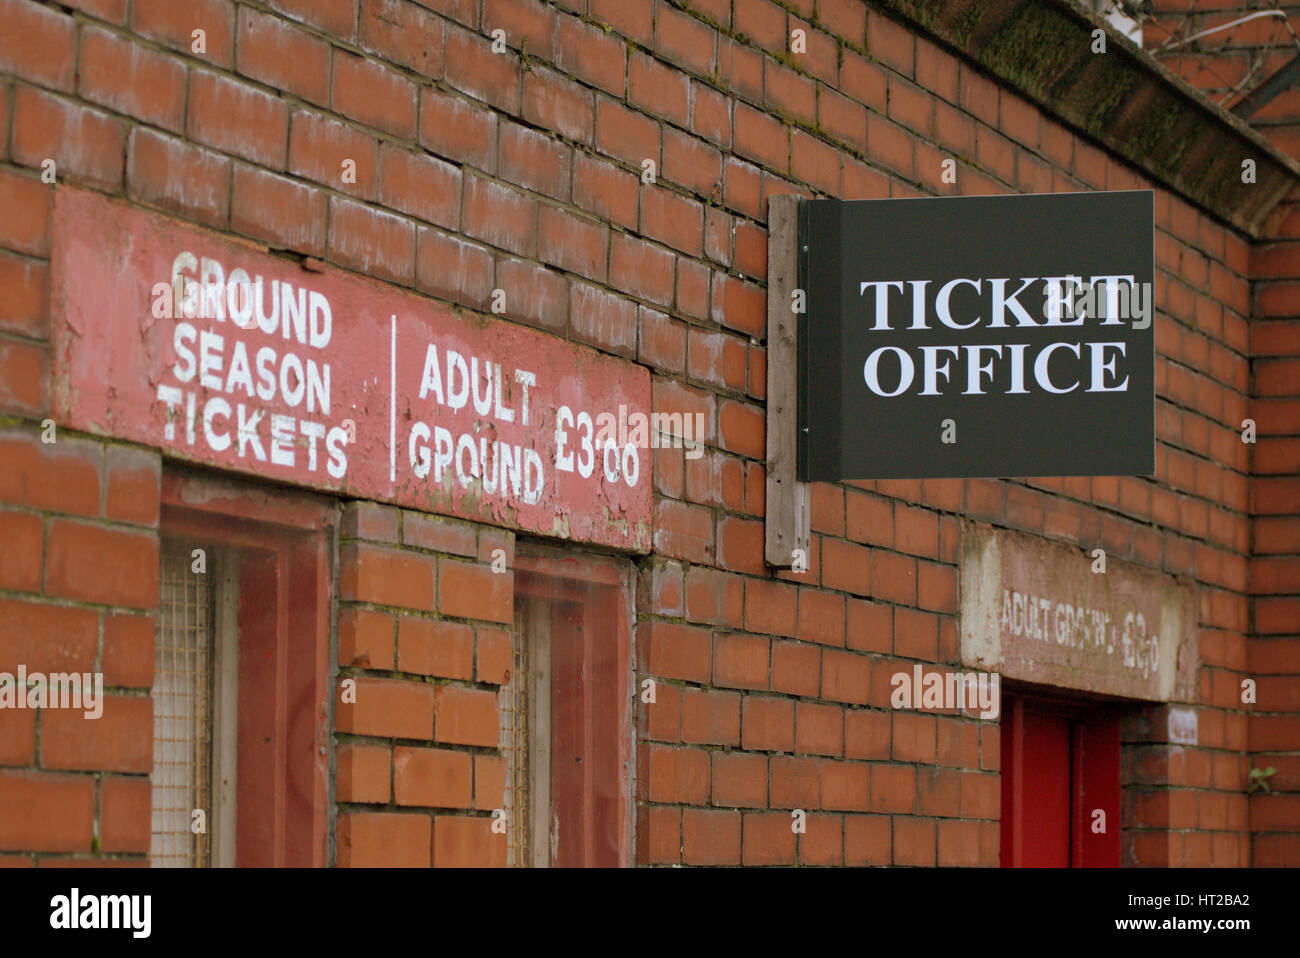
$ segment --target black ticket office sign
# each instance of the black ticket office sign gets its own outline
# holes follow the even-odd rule
[[[799,202],[799,288],[807,297],[799,325],[798,478],[802,480],[1000,476],[1144,475],[1154,474],[1154,413],[1153,192],[1121,192],[851,201],[811,200]]]

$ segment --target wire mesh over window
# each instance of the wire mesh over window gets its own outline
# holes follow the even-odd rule
[[[502,748],[506,756],[507,771],[505,797],[509,866],[526,868],[530,863],[530,810],[528,804],[528,790],[530,781],[528,707],[528,650],[525,638],[525,614],[521,609],[517,612],[513,637],[512,665],[508,684],[501,689]]]
[[[195,545],[164,539],[161,560],[160,598],[154,682],[152,693],[154,716],[154,760],[152,778],[152,819],[151,860],[154,867],[205,867],[212,863],[207,819],[211,814],[212,724],[212,662],[215,636],[214,589],[216,556],[213,549],[205,549],[206,569],[201,573],[192,572]],[[192,828],[195,809],[204,811],[205,831],[195,834]]]

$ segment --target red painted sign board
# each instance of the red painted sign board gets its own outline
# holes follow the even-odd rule
[[[68,427],[154,446],[170,456],[294,484],[576,540],[648,552],[651,533],[650,375],[644,368],[512,323],[472,314],[332,268],[307,269],[297,261],[80,190],[61,188],[56,195],[53,255],[54,391],[56,417]]]

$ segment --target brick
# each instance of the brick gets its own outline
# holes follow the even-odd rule
[[[471,175],[464,182],[463,228],[468,235],[523,256],[532,256],[536,248],[537,218],[537,203],[535,199],[503,185]]]
[[[668,372],[681,372],[685,362],[686,338],[686,328],[684,324],[671,319],[665,314],[642,306],[639,311],[640,319],[640,328],[638,340],[638,361]],[[623,234],[615,234],[616,242]],[[615,285],[624,287],[615,280]]]
[[[48,351],[44,344],[35,344],[17,341],[0,341],[0,409],[37,416],[43,415],[47,407],[48,381]]]
[[[629,295],[667,307],[672,304],[674,283],[674,257],[666,250],[623,233],[617,232],[611,236],[609,275],[611,285]]]
[[[471,627],[461,623],[436,621],[408,616],[403,616],[398,622],[398,667],[400,671],[465,680],[473,679],[474,670],[474,639]]]
[[[902,765],[876,764],[872,767],[871,786],[871,807],[873,811],[904,813],[909,813],[914,810],[917,796],[915,770],[912,766]]]
[[[916,605],[916,559],[878,549],[872,549],[871,554],[873,595],[878,598],[904,605]]]
[[[821,759],[775,756],[770,759],[770,807],[787,809],[800,808],[807,810],[821,807]]]
[[[498,702],[498,692],[462,688],[454,686],[442,686],[437,689],[436,702],[435,737],[437,741],[458,744],[497,747],[499,731],[497,706]]]
[[[559,207],[543,206],[539,210],[538,233],[539,256],[547,263],[600,282],[605,282],[609,257],[609,229],[603,223],[577,216]]]
[[[649,114],[658,116],[681,126],[687,126],[690,109],[690,81],[687,76],[639,52],[634,52],[628,64],[628,103]]]
[[[895,822],[894,847],[894,863],[901,865],[934,866],[936,860],[936,825],[934,821],[904,817],[896,817]]]
[[[102,714],[94,719],[79,709],[43,709],[41,737],[41,766],[50,769],[150,773],[153,762],[153,702],[147,698],[106,694],[102,698]]]
[[[352,500],[344,503],[342,517],[339,529],[340,536],[345,539],[364,539],[392,543],[397,541],[398,518],[399,514],[396,509],[363,500]]]
[[[130,136],[127,172],[128,193],[134,198],[167,211],[182,213],[213,227],[224,227],[230,215],[231,163],[227,158],[142,127],[136,127]]]
[[[320,191],[285,178],[237,164],[234,171],[231,199],[230,225],[233,230],[267,241],[273,245],[320,257],[325,252],[327,196]]]
[[[474,759],[474,808],[482,810],[495,810],[503,807],[505,800],[506,774],[507,769],[505,760],[498,756],[475,754]]]
[[[766,432],[765,417],[759,409],[737,402],[725,401],[719,405],[719,428],[722,448],[757,459],[762,459],[765,455]]]
[[[724,326],[752,336],[760,336],[760,327],[765,328],[766,318],[766,296],[760,288],[731,276],[715,273],[712,294],[712,318]]]
[[[637,325],[635,303],[597,287],[575,282],[571,284],[569,316],[573,339],[631,358],[635,356]]]
[[[701,140],[682,133],[670,127],[664,127],[662,144],[663,155],[662,176],[668,181],[679,184],[701,196],[710,197],[720,193],[722,186],[722,156],[718,151]]]
[[[289,135],[288,164],[290,173],[308,178],[365,199],[375,199],[379,170],[379,144],[377,140],[327,115],[309,110],[295,110]]]
[[[630,229],[637,229],[640,189],[637,177],[603,161],[579,152],[574,154],[573,201],[575,205],[615,224]]]
[[[434,686],[420,682],[362,677],[355,677],[355,702],[339,701],[336,711],[336,727],[339,732],[393,738],[432,740],[434,724]]]
[[[427,149],[456,162],[465,163],[489,173],[495,172],[497,149],[497,119],[494,113],[463,98],[447,94],[430,87],[422,90],[420,101],[419,143]]]
[[[443,33],[443,20],[415,4],[398,0],[361,0],[359,45],[364,49],[428,77],[437,78],[442,75],[444,54]]]
[[[105,450],[105,476],[106,488],[104,513],[107,518],[149,526],[158,526],[161,463],[157,453],[121,445],[112,445]]]
[[[528,54],[544,61],[549,61],[554,57],[555,11],[538,0],[485,0],[482,19],[482,31],[487,34],[498,28],[505,30],[505,43],[510,47],[526,50]]]
[[[770,641],[759,636],[736,634],[723,634],[715,637],[713,652],[713,683],[718,686],[732,688],[766,689],[768,685],[770,654]]]
[[[767,806],[768,762],[765,756],[736,751],[732,752],[714,751],[712,755],[711,784],[711,803],[720,806],[759,808]]]
[[[646,750],[646,760],[648,795],[651,801],[693,804],[703,804],[707,798],[709,783],[709,753],[701,749],[651,745]]]
[[[821,805],[826,809],[850,811],[868,811],[871,769],[867,764],[859,762],[825,762],[822,766]]]
[[[710,76],[714,71],[716,63],[716,31],[708,25],[663,3],[656,3],[654,48],[669,61],[688,71],[704,76]]]
[[[120,122],[107,114],[25,86],[14,88],[12,155],[17,163],[40,168],[46,159],[54,159],[59,180],[70,177],[115,190],[121,185],[124,165],[125,139]]]
[[[153,617],[121,614],[106,614],[104,618],[102,668],[106,685],[149,689],[152,685],[154,677],[155,625]]]
[[[682,737],[684,741],[697,744],[722,745],[740,745],[740,698],[737,694],[687,688],[682,693],[683,709]]]
[[[445,615],[508,623],[513,622],[513,577],[493,573],[490,565],[444,559],[439,561],[438,580],[438,608]]]
[[[749,866],[774,865],[794,865],[796,853],[796,835],[792,828],[792,817],[786,812],[763,813],[759,812],[749,812],[743,814],[743,853],[742,864]]]
[[[482,307],[489,299],[493,285],[493,255],[487,248],[437,231],[423,228],[418,231],[416,258],[416,284],[418,288],[435,296],[473,307]]]
[[[734,14],[735,29],[751,39],[757,45],[772,53],[785,53],[788,48],[787,18],[784,10],[768,0],[745,0],[737,5]]]
[[[339,264],[374,277],[408,285],[414,281],[416,236],[415,227],[409,220],[339,197],[331,197],[329,240],[329,257]]]
[[[48,258],[50,253],[52,197],[54,192],[34,176],[25,176],[9,169],[0,169],[0,205],[8,214],[0,225],[0,246],[14,251]]]
[[[42,579],[44,526],[41,515],[4,510],[0,514],[0,539],[7,543],[7,548],[0,553],[0,588],[18,591],[41,592]]]
[[[334,49],[331,109],[355,120],[403,139],[414,139],[416,131],[416,112],[417,100],[415,84],[398,72],[373,61],[359,57],[345,51]]]
[[[845,744],[845,757],[853,759],[883,759],[891,756],[891,715],[887,712],[871,711],[859,709],[850,709],[845,712],[844,736]]]
[[[64,91],[71,91],[76,75],[76,25],[73,18],[50,8],[23,0],[5,0],[0,5],[0,14],[7,27],[0,35],[0,72],[11,74]]]
[[[249,85],[240,83],[225,76],[196,69],[191,76],[187,131],[189,137],[201,143],[275,169],[283,169],[286,163],[288,146],[288,108],[284,101]]]
[[[685,809],[683,813],[683,863],[695,865],[738,865],[741,859],[741,815],[737,812],[717,810]]]
[[[558,69],[582,81],[620,98],[624,96],[626,84],[626,66],[627,54],[625,44],[616,37],[608,36],[600,29],[570,16],[560,16],[557,21],[557,41],[555,65]]]
[[[100,787],[100,850],[104,852],[149,853],[151,840],[151,806],[152,791],[149,779],[142,777],[125,777],[109,776],[102,779]]]
[[[340,610],[338,619],[339,663],[341,667],[356,667],[389,670],[393,669],[395,662],[394,622],[392,616],[385,613],[349,607]]]
[[[500,126],[498,172],[503,179],[566,202],[570,195],[571,149],[561,142],[518,124],[505,123]]]
[[[78,672],[93,671],[97,638],[97,615],[91,611],[65,606],[44,605],[12,600],[0,600],[0,671],[15,673],[21,663],[31,672]],[[46,636],[58,636],[57,641],[47,641]]]
[[[711,273],[707,267],[690,259],[678,257],[676,307],[678,311],[700,321],[706,321],[710,314]],[[747,347],[744,341],[731,337],[719,337],[723,353],[721,384],[739,391],[745,387],[746,374],[745,370]]]
[[[434,841],[434,866],[439,867],[504,867],[507,863],[507,835],[491,832],[492,819],[483,817],[465,817],[437,816],[435,820]]]
[[[522,113],[525,120],[545,129],[553,130],[565,137],[584,143],[591,143],[594,131],[594,102],[592,92],[558,73],[540,66],[535,66],[524,75]]]
[[[337,752],[337,784],[338,800],[345,802],[387,804],[390,798],[391,758],[389,749],[384,746],[353,743],[339,745]]]
[[[638,646],[646,668],[653,675],[665,678],[708,683],[711,677],[712,661],[711,633],[705,629],[659,620],[646,620],[638,626]]]
[[[502,257],[497,264],[497,285],[507,292],[505,316],[542,328],[562,332],[567,324],[570,295],[568,278],[542,266]]]
[[[42,339],[48,336],[48,318],[49,268],[47,263],[9,255],[0,254],[0,288],[4,288],[7,294],[0,302],[0,329]]]
[[[830,700],[855,704],[867,704],[870,699],[871,680],[871,662],[865,655],[827,649],[822,652],[822,697]]]
[[[326,42],[278,18],[241,6],[239,11],[236,68],[242,74],[321,106],[328,104],[330,88],[330,47]]]
[[[62,519],[52,521],[49,529],[46,588],[49,594],[85,601],[147,609],[155,608],[158,600],[158,539],[153,535]]]
[[[734,110],[734,147],[737,153],[779,171],[786,171],[789,161],[789,131],[777,120],[742,103],[736,103]]]
[[[598,96],[596,102],[595,131],[595,143],[598,150],[608,156],[621,160],[639,170],[645,170],[644,161],[651,160],[657,170],[661,162],[661,145],[659,124],[654,120],[634,111],[630,110],[608,97]]]
[[[368,544],[348,542],[340,548],[339,598],[430,611],[434,610],[434,588],[435,560],[431,557],[416,553],[396,550]]]
[[[357,0],[269,0],[271,7],[293,19],[312,26],[341,40],[350,40],[354,38],[357,19]]]
[[[776,751],[792,751],[794,746],[794,702],[789,699],[749,695],[744,697],[742,705],[742,747],[747,750]],[[776,795],[773,791],[773,803],[776,804]],[[774,764],[773,769],[773,782],[776,777]]]
[[[39,441],[35,432],[0,432],[0,460],[6,463],[7,469],[0,472],[0,500],[46,511],[95,516],[99,515],[101,454],[101,444],[66,435],[56,443],[47,445]]]
[[[135,0],[131,5],[131,28],[137,34],[147,37],[186,54],[193,53],[194,40],[193,31],[199,28],[204,30],[205,53],[195,54],[217,65],[229,67],[233,60],[235,24],[235,5],[229,0],[189,0],[179,3],[174,0]],[[195,112],[191,101],[190,116]]]
[[[337,860],[338,867],[429,867],[432,859],[432,819],[426,815],[382,812],[346,813],[340,812],[336,828]]]
[[[593,17],[609,25],[625,36],[648,48],[652,44],[655,4],[650,0],[636,0],[632,2],[625,0],[590,0],[590,12]]]
[[[843,843],[844,851],[843,864],[853,866],[889,864],[891,850],[891,834],[890,821],[887,816],[849,815],[843,818]],[[829,864],[840,864],[838,860],[823,862],[809,861],[803,852],[804,843],[815,834],[815,822],[824,816],[810,816],[808,832],[801,843],[801,861],[810,864],[822,863]]]
[[[867,156],[874,162],[884,165],[908,178],[912,178],[915,170],[914,149],[915,142],[913,136],[906,130],[878,116],[874,112],[867,115]]]
[[[521,71],[518,56],[510,52],[499,54],[491,52],[491,39],[444,23],[445,74],[447,82],[456,89],[507,113],[516,115],[520,112],[521,98]]]
[[[79,92],[87,99],[117,111],[176,132],[182,131],[185,108],[186,68],[169,57],[101,29],[89,27],[82,31],[78,64]]]
[[[37,710],[24,708],[7,708],[0,711],[0,766],[29,766],[35,763],[35,727]]]
[[[74,852],[90,850],[94,826],[95,802],[95,782],[91,776],[73,776],[33,772],[0,770],[0,848],[41,852]]]
[[[811,80],[767,57],[764,62],[764,103],[784,121],[788,118],[812,127],[816,122],[817,100],[816,84]]]
[[[771,688],[775,691],[804,696],[818,696],[821,684],[821,656],[817,647],[803,642],[786,642],[776,641],[772,647]]]
[[[394,800],[398,805],[455,808],[469,808],[472,802],[473,777],[471,756],[468,752],[439,749],[415,748],[399,746],[393,752],[393,784]]]

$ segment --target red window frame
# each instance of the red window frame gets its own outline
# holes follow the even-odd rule
[[[236,866],[241,867],[323,867],[328,864],[332,699],[329,688],[331,616],[334,597],[331,561],[337,518],[336,503],[322,497],[173,469],[164,466],[161,487],[160,535],[184,537],[240,550],[238,708],[236,738]]]
[[[1001,867],[1119,867],[1121,855],[1120,715],[1113,705],[1010,692],[1004,696],[1001,736],[1002,813],[1001,831]],[[1105,815],[1105,832],[1093,831],[1094,811],[1100,809]]]

